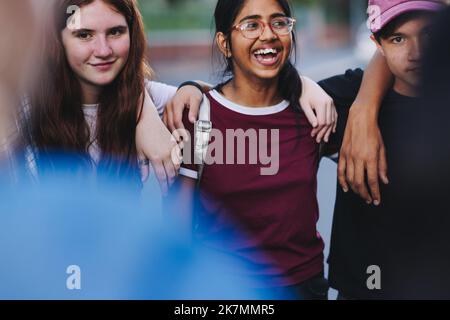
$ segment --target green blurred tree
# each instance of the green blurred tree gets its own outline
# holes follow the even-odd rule
[[[165,0],[167,1],[169,6],[172,7],[174,7],[180,4],[183,0]]]
[[[295,4],[308,5],[312,5],[316,3],[321,3],[325,1],[321,0],[290,0]],[[166,0],[169,6],[173,7],[180,4],[186,0]]]

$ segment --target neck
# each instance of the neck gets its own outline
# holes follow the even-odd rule
[[[414,97],[419,97],[420,94],[420,90],[419,86],[413,86],[398,78],[395,79],[393,90],[404,96],[411,97],[416,98]]]
[[[223,94],[230,100],[241,105],[255,107],[265,107],[275,105],[281,102],[282,100],[278,93],[278,79],[264,80],[250,80],[240,76],[236,75],[230,82],[223,87]]]
[[[82,104],[98,104],[99,102],[99,98],[101,93],[101,89],[97,86],[90,84],[87,83],[83,81],[80,81],[82,94]]]

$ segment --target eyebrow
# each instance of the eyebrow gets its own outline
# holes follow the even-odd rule
[[[398,33],[393,33],[392,36],[391,34],[389,38],[399,37],[403,37],[407,36],[403,33],[402,33],[396,32]]]
[[[92,33],[96,31],[94,30],[89,29],[85,28],[81,28],[83,29],[79,29],[72,31],[73,36],[74,35],[78,35],[77,34],[85,32],[88,33]],[[112,27],[108,29],[107,28],[107,32],[109,32],[113,30],[127,30],[128,28],[128,26],[124,25],[118,25],[113,27]]]
[[[251,16],[247,16],[240,20],[239,23],[244,22],[242,21],[249,20],[260,19],[263,17],[259,15],[249,15]],[[271,19],[279,17],[286,17],[286,14],[282,13],[275,13],[270,16]]]

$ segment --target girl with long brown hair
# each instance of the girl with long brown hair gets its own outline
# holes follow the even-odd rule
[[[28,102],[31,115],[31,127],[30,134],[33,150],[29,153],[31,168],[37,172],[45,167],[41,161],[45,158],[45,163],[52,162],[54,152],[69,153],[81,167],[99,167],[114,175],[129,175],[138,176],[138,154],[136,146],[136,135],[142,113],[147,113],[146,118],[154,118],[154,133],[146,132],[148,139],[159,139],[170,148],[176,148],[175,142],[171,142],[171,136],[160,120],[146,88],[151,74],[145,55],[147,45],[142,18],[139,12],[136,0],[65,0],[52,2],[52,15],[48,22],[43,42],[43,61],[36,87]],[[176,176],[177,164],[165,162],[164,167],[168,176]]]

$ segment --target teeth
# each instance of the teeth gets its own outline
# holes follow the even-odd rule
[[[256,51],[255,54],[258,55],[262,55],[271,54],[269,53],[273,54],[277,54],[277,49],[267,48],[269,49],[261,49]]]

